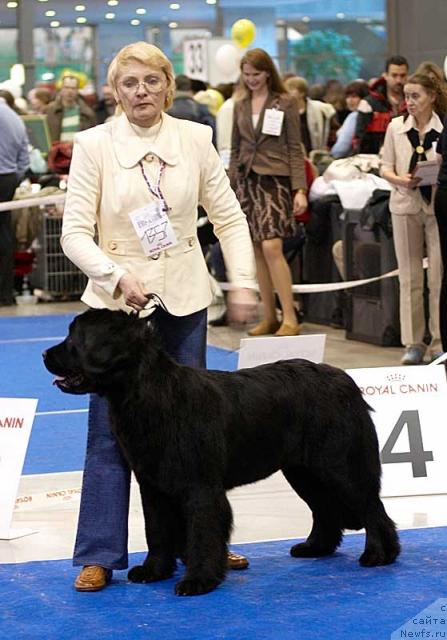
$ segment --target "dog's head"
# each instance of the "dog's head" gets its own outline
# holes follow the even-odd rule
[[[68,335],[64,341],[52,347],[43,353],[44,363],[47,369],[59,378],[54,382],[62,391],[72,394],[96,393],[103,394],[117,389],[131,379],[133,371],[138,368],[141,358],[141,353],[150,341],[151,332],[146,320],[139,319],[134,315],[128,315],[123,311],[89,310],[78,316],[71,322]]]

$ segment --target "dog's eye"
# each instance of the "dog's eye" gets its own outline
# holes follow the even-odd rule
[[[75,345],[71,337],[69,335],[66,340],[66,347],[70,354],[71,353],[75,353],[77,350]]]

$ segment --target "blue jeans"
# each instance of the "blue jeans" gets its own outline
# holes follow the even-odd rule
[[[127,549],[130,482],[130,470],[110,429],[107,402],[103,397],[92,395],[90,401],[88,424],[88,437],[82,489],[80,512],[73,561],[74,566],[97,565],[111,569],[125,569],[128,565],[128,553]],[[207,312],[203,310],[184,317],[173,316],[158,307],[150,319],[158,334],[164,348],[178,363],[196,367],[206,367],[206,346]]]

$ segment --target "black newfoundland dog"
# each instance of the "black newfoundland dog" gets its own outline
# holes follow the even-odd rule
[[[308,539],[291,547],[291,556],[299,558],[324,556],[333,553],[341,542],[344,529],[366,529],[366,544],[359,563],[364,566],[386,565],[397,558],[400,548],[394,523],[387,515],[379,496],[381,471],[377,438],[367,405],[354,381],[340,369],[299,359],[268,364],[235,372],[208,371],[178,365],[162,351],[148,322],[120,311],[90,310],[73,319],[66,339],[43,354],[47,369],[60,378],[55,382],[62,391],[73,394],[98,393],[108,398],[112,428],[140,485],[149,553],[142,566],[131,568],[128,578],[134,582],[153,582],[171,577],[179,557],[186,563],[186,573],[176,585],[177,595],[196,595],[211,591],[225,578],[227,545],[232,527],[232,513],[226,490],[262,479],[280,469],[296,493],[310,506],[314,523]]]

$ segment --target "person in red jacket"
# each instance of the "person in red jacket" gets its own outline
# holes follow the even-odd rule
[[[354,144],[354,148],[357,153],[363,153],[378,154],[385,138],[385,132],[392,117],[406,114],[406,109],[403,88],[408,76],[408,61],[402,56],[396,55],[387,59],[384,74],[370,87],[370,94],[359,103],[357,121]]]

